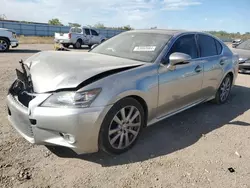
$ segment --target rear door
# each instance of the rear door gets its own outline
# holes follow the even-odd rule
[[[84,44],[88,45],[91,44],[91,36],[90,29],[86,28],[85,27],[84,31],[86,35],[86,40],[85,38]]]
[[[208,98],[213,96],[215,93],[218,87],[218,85],[221,81],[223,76],[223,69],[226,65],[228,63],[228,59],[222,55],[222,46],[219,41],[212,37],[204,34],[198,34],[197,37],[197,42],[199,47],[200,55],[200,59],[203,60],[204,66],[203,64],[204,70],[204,76],[202,88],[202,93],[203,91],[204,96]]]

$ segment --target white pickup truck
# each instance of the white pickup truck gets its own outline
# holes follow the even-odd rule
[[[17,39],[16,38],[16,32],[13,30],[2,28],[0,28],[0,52],[5,52],[9,50],[10,46],[13,48],[17,47],[18,45],[19,44]]]
[[[55,33],[55,37],[54,41],[61,44],[65,47],[67,48],[71,45],[73,45],[73,47],[77,49],[81,48],[82,45],[88,45],[91,49],[91,46],[95,44],[99,44],[106,40],[106,37],[103,36],[93,29],[84,27],[72,27],[69,32],[70,33]]]

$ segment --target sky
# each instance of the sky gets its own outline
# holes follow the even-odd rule
[[[213,30],[223,30],[229,32],[242,32],[240,33],[250,32],[250,0],[167,0],[0,0],[0,15],[5,14],[8,19],[15,20],[22,20],[47,23],[50,18],[57,18],[64,24],[68,24],[69,22],[78,23],[85,26],[89,25],[93,25],[97,23],[102,23],[106,26],[110,26],[114,27],[128,25],[136,29],[155,27],[165,29],[179,29],[204,31]]]

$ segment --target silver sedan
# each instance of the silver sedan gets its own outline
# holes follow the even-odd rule
[[[38,53],[28,59],[24,62],[20,61],[22,71],[16,70],[17,78],[11,86],[7,97],[8,113],[9,120],[18,132],[31,143],[47,145],[58,145],[68,147],[78,153],[88,153],[95,152],[100,149],[109,153],[118,154],[124,152],[133,146],[138,138],[142,129],[159,121],[201,103],[212,100],[219,105],[226,102],[236,78],[238,70],[238,57],[234,55],[225,44],[218,39],[206,33],[163,30],[152,30],[134,30],[120,34],[95,47],[89,53],[49,51]]]

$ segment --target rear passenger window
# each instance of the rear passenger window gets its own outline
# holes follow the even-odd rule
[[[90,35],[90,30],[89,29],[85,29],[85,31],[86,35]]]
[[[198,57],[198,53],[196,44],[195,39],[195,35],[191,34],[188,34],[183,36],[178,39],[177,40],[172,47],[169,54],[170,55],[175,52],[179,52],[184,53],[190,55],[192,59],[194,59]]]
[[[218,42],[215,38],[215,41],[217,49],[217,53],[218,55],[221,54],[222,50],[222,46],[219,41]]]
[[[217,49],[216,44],[214,38],[211,37],[206,35],[198,35],[198,43],[200,52],[200,56],[203,57],[207,57],[217,55]]]

